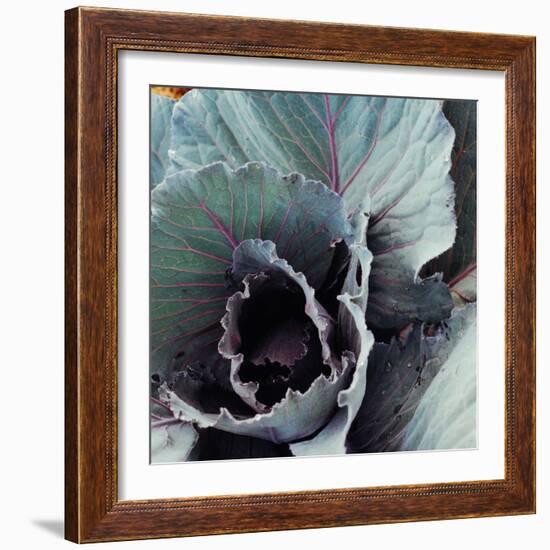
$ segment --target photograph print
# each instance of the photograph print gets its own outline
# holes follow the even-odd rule
[[[437,450],[471,449],[477,446],[476,225],[476,100],[468,100],[151,86],[150,95],[150,381],[150,451],[150,463]]]

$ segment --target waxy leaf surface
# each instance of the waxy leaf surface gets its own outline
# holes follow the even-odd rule
[[[175,106],[172,122],[171,155],[172,171],[203,166],[220,159],[235,167],[249,161],[264,161],[283,173],[298,172],[311,179],[320,181],[345,198],[349,212],[353,213],[368,195],[372,204],[367,244],[373,253],[371,291],[367,319],[370,324],[382,328],[400,327],[416,319],[428,321],[448,317],[453,303],[446,287],[438,278],[431,279],[420,290],[414,287],[420,283],[418,273],[423,265],[449,248],[455,238],[454,186],[449,174],[454,131],[442,112],[441,101],[283,92],[249,92],[195,89],[184,96]]]
[[[317,288],[322,284],[331,265],[335,243],[350,237],[351,228],[346,218],[342,199],[319,182],[312,182],[297,174],[283,177],[274,169],[259,163],[250,163],[234,171],[226,163],[216,163],[198,171],[185,170],[168,177],[153,191],[151,228],[152,348],[153,371],[164,376],[172,367],[173,358],[184,353],[188,360],[193,354],[200,356],[206,348],[218,341],[222,333],[221,319],[225,313],[225,303],[235,290],[235,283],[230,275],[234,252],[243,240],[256,238],[269,240],[276,243],[278,254],[292,265],[295,271],[303,273],[312,287]]]

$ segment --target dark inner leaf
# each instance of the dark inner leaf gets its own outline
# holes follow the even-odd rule
[[[200,430],[199,434],[198,451],[197,456],[191,459],[198,460],[208,460],[231,459],[284,457],[292,456],[287,444],[275,444],[270,441],[242,435],[238,435],[212,428]]]
[[[442,281],[440,274],[434,274],[415,283],[397,278],[393,273],[380,270],[374,271],[369,280],[369,301],[366,313],[367,324],[371,330],[375,331],[376,341],[385,341],[383,334],[385,329],[401,329],[410,323],[417,321],[431,323],[436,323],[450,316],[453,306],[453,302],[447,284]],[[380,296],[384,296],[384,300],[380,300]]]
[[[247,359],[255,364],[262,365],[264,361],[277,362],[289,366],[305,354],[303,339],[305,339],[304,327],[308,319],[305,313],[305,299],[298,286],[281,277],[272,277],[273,284],[262,285],[260,292],[253,294],[250,299],[243,303],[241,315],[239,322],[239,330],[242,337],[242,351]]]
[[[424,394],[452,351],[464,328],[468,318],[465,310],[458,310],[450,320],[437,324],[426,324],[416,323],[410,326],[388,344],[376,343],[369,357],[367,388],[363,402],[349,433],[348,446],[350,452],[382,452],[399,450],[409,422],[413,416]]]
[[[272,274],[268,280],[251,292],[251,297],[243,303],[239,324],[239,330],[242,340],[241,351],[245,358],[238,375],[243,382],[255,382],[260,386],[255,397],[268,407],[282,400],[289,388],[304,392],[323,371],[321,348],[316,328],[305,312],[305,298],[300,288],[294,283],[283,276]],[[252,284],[251,290],[256,286]]]
[[[218,413],[221,407],[226,408],[232,413],[238,416],[253,416],[254,411],[235,394],[229,382],[229,362],[219,355],[217,349],[217,343],[213,343],[207,349],[203,349],[204,355],[203,360],[186,361],[185,356],[180,357],[180,362],[175,369],[176,373],[173,377],[170,386],[172,390],[189,404],[207,413]]]
[[[333,318],[336,318],[340,303],[336,298],[342,292],[342,288],[348,269],[350,257],[349,249],[345,242],[341,241],[334,246],[334,253],[331,265],[327,273],[324,284],[316,293],[316,298]]]

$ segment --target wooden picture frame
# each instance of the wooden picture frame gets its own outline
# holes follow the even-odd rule
[[[89,8],[76,8],[66,12],[66,172],[66,386],[65,401],[66,465],[66,538],[77,543],[90,542],[443,519],[535,513],[535,41],[534,37],[442,31]],[[128,49],[203,54],[215,54],[502,71],[505,75],[506,97],[506,225],[505,478],[462,482],[264,494],[135,501],[119,501],[117,487],[117,53]]]

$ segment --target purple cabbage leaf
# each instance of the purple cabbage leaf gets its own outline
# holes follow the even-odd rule
[[[370,284],[370,303],[367,313],[369,326],[385,329],[399,328],[414,320],[434,322],[449,315],[453,305],[448,289],[437,274],[422,280],[418,274],[423,265],[452,246],[455,237],[454,188],[449,172],[455,132],[442,112],[442,101],[343,95],[307,94],[284,92],[254,92],[194,89],[183,97],[174,108],[170,151],[171,171],[199,167],[211,162],[222,160],[235,167],[250,161],[264,161],[283,173],[298,172],[311,179],[320,181],[345,198],[348,210],[352,213],[367,195],[371,205],[367,244],[374,255]]]
[[[356,274],[350,275],[360,248],[363,262],[362,279],[363,287],[368,280],[371,257],[364,245],[353,242],[355,224],[348,220],[342,198],[322,184],[295,174],[284,176],[265,164],[252,162],[234,171],[226,163],[215,163],[199,170],[184,170],[167,177],[152,193],[152,356],[155,399],[170,411],[174,419],[204,430],[213,428],[237,435],[265,439],[276,444],[298,441],[323,428],[335,415],[335,409],[345,406],[348,428],[364,395],[364,372],[373,337],[367,330],[364,317],[366,302],[362,296],[350,296],[346,289],[357,291]],[[338,330],[338,321],[348,309],[354,313],[345,319],[347,331]],[[353,392],[356,405],[348,412],[345,395]]]
[[[402,336],[393,338],[390,343],[376,343],[369,358],[368,383],[368,393],[349,433],[349,445],[352,452],[372,452],[471,447],[475,432],[476,410],[475,304],[455,309],[450,319],[436,326],[431,326],[424,323],[411,326]],[[458,413],[464,414],[456,423],[457,430],[452,428],[453,416]]]
[[[151,106],[151,458],[153,462],[453,448],[475,447],[476,394],[475,325],[476,276],[475,255],[475,103],[323,94],[192,89],[176,102],[153,94]]]

